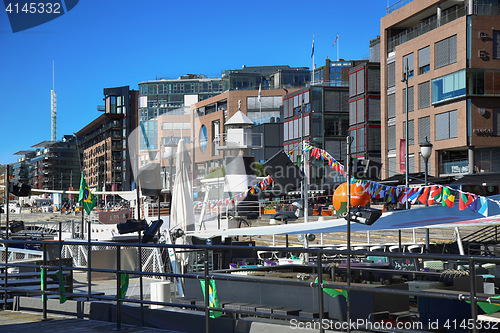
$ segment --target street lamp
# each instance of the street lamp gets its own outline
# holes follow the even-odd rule
[[[431,155],[433,145],[429,142],[427,137],[425,137],[425,141],[421,143],[420,144],[420,149],[421,155],[424,160],[425,164],[425,186],[429,185],[428,184],[427,180],[428,174],[428,161]]]
[[[171,191],[172,187],[172,175],[173,169],[172,171],[173,160],[174,156],[175,156],[177,144],[173,141],[173,135],[172,133],[169,139],[169,140],[165,145],[165,158],[169,159],[170,170],[169,177],[169,188]]]
[[[433,146],[428,140],[427,135],[424,142],[420,143],[420,147],[421,155],[424,160],[425,164],[425,175],[424,186],[428,186],[427,176],[428,178],[428,161],[431,155],[432,151],[432,146]],[[426,228],[426,251],[429,252],[430,248],[430,237],[429,230],[430,229]],[[425,205],[428,206],[428,201],[426,201]]]

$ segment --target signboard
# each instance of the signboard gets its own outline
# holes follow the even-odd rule
[[[400,155],[399,153],[400,159],[400,172],[406,173],[406,140],[404,139],[400,139]]]
[[[390,269],[407,271],[419,271],[419,266],[418,259],[416,258],[389,258],[389,267]]]

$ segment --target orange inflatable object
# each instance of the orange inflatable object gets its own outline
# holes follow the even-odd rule
[[[368,193],[366,193],[362,187],[358,187],[355,183],[350,185],[351,206],[366,206],[366,204],[370,202],[370,197]],[[335,210],[340,210],[342,203],[347,202],[347,183],[343,183],[334,192],[332,200],[333,204]]]

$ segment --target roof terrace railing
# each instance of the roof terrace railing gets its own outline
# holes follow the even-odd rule
[[[413,1],[414,0],[401,0],[396,3],[386,8],[386,13],[389,14],[396,10]]]

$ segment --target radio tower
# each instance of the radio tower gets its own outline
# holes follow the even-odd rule
[[[51,141],[56,141],[57,136],[56,133],[56,128],[57,108],[57,97],[56,93],[54,89],[54,60],[53,63],[53,88],[51,91]]]

